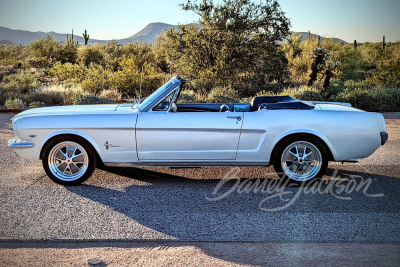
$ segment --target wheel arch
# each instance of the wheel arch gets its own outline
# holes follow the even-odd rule
[[[328,161],[335,160],[334,153],[335,152],[332,146],[328,140],[321,135],[314,132],[304,131],[299,131],[297,132],[290,132],[282,135],[275,140],[272,151],[270,157],[270,163],[273,163],[275,158],[275,154],[280,145],[288,139],[296,137],[300,138],[305,136],[314,138],[320,142],[325,148],[328,154]]]
[[[56,138],[63,137],[73,137],[78,138],[89,145],[93,150],[95,152],[96,158],[98,163],[103,163],[102,158],[102,154],[100,149],[94,140],[87,135],[83,133],[76,131],[67,131],[69,132],[63,131],[59,131],[53,133],[49,135],[42,141],[40,150],[39,159],[42,159],[43,154],[45,148],[47,144]]]

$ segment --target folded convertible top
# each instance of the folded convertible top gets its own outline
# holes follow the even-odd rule
[[[313,109],[314,107],[305,103],[302,101],[296,99],[289,96],[256,96],[251,102],[251,111],[255,111],[261,109],[268,109],[272,110],[281,109],[299,109],[306,110]]]

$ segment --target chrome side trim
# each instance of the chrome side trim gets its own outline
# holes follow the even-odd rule
[[[34,147],[34,143],[30,142],[22,141],[17,138],[13,138],[8,141],[8,146],[12,148],[30,148]]]
[[[269,162],[214,162],[216,161],[210,162],[200,162],[202,161],[194,162],[153,162],[148,161],[144,162],[105,162],[104,165],[111,167],[138,167],[142,166],[155,167],[161,166],[168,167],[203,167],[210,166],[214,167],[235,166],[247,166],[264,167],[269,166]]]

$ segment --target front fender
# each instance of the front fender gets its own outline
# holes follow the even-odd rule
[[[58,130],[60,131],[56,131],[49,134],[43,139],[40,145],[40,159],[43,152],[43,148],[46,143],[51,139],[54,137],[61,135],[75,135],[80,137],[86,140],[91,144],[98,154],[101,159],[103,159],[103,154],[100,148],[96,142],[88,135],[82,132],[75,130]]]

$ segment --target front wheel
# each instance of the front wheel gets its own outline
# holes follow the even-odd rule
[[[45,146],[42,161],[44,169],[49,178],[55,182],[62,185],[77,185],[87,180],[92,174],[96,165],[96,158],[93,149],[84,141],[76,137],[60,137],[52,140]]]
[[[328,157],[326,149],[322,143],[310,137],[304,137],[300,138],[291,138],[280,144],[274,156],[274,169],[281,178],[287,178],[296,183],[306,182],[316,178],[320,178],[325,174],[328,163]]]

